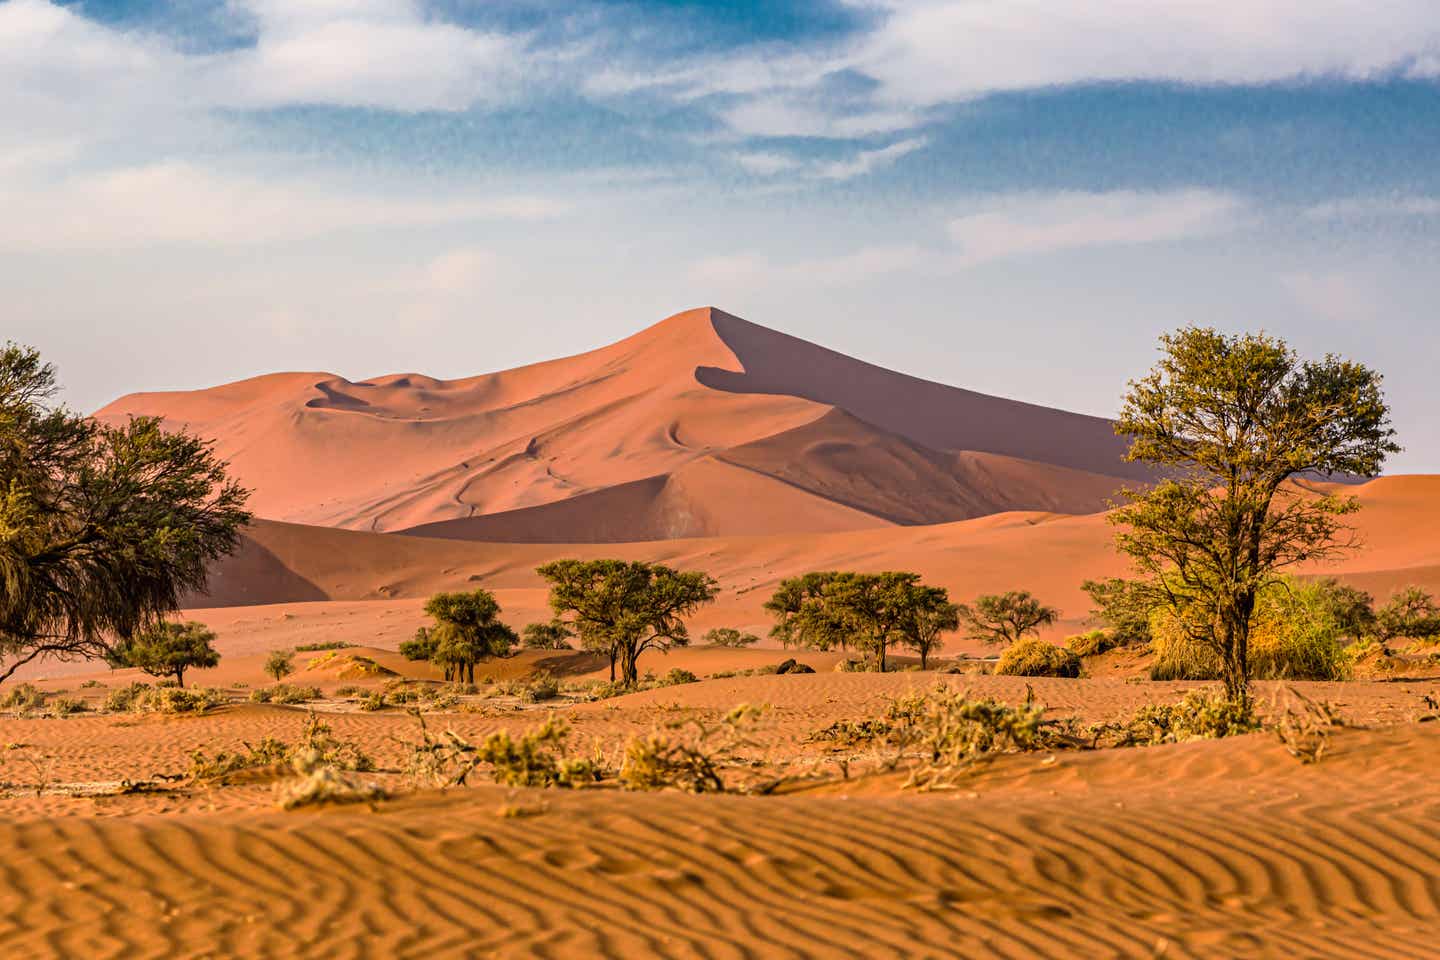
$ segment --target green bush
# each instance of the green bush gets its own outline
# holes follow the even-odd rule
[[[1137,710],[1127,726],[1134,742],[1152,744],[1183,742],[1191,740],[1220,738],[1253,732],[1260,729],[1261,725],[1250,704],[1227,699],[1223,693],[1196,690],[1188,693],[1176,704],[1149,704]]]
[[[371,712],[382,710],[389,706],[387,699],[385,694],[378,691],[373,691],[363,696],[359,705],[361,710]]]
[[[536,677],[519,691],[519,696],[522,701],[528,703],[537,703],[552,700],[559,696],[560,690],[560,685],[557,679],[547,674],[543,674]]]
[[[258,688],[251,692],[250,696],[251,702],[264,703],[272,703],[286,705],[298,704],[321,698],[321,692],[318,687],[310,686],[298,686],[285,683],[280,683],[267,688]]]
[[[1066,648],[1077,656],[1084,657],[1100,655],[1116,648],[1121,645],[1117,639],[1109,633],[1103,630],[1093,630],[1086,633],[1069,637],[1065,642]]]
[[[1081,671],[1081,661],[1074,652],[1035,638],[1026,638],[1013,644],[1003,652],[995,668],[995,674],[1002,675],[1033,677],[1054,677],[1077,678]]]
[[[337,640],[297,645],[294,649],[295,652],[318,652],[348,649],[357,645],[347,641]]]
[[[68,697],[56,697],[49,703],[49,708],[52,715],[58,717],[63,717],[87,711],[88,707],[83,699]]]
[[[5,692],[0,698],[0,709],[12,710],[19,716],[41,708],[44,702],[44,695],[33,683],[19,683]]]
[[[1326,584],[1286,579],[1263,591],[1257,603],[1248,646],[1250,678],[1262,680],[1336,680],[1348,677],[1354,658],[1346,652],[1346,632],[1336,616]],[[1220,662],[1214,650],[1190,638],[1171,614],[1161,611],[1152,620],[1154,658],[1150,677],[1155,680],[1208,680],[1220,678]]]
[[[698,682],[698,676],[690,671],[679,668],[672,668],[658,681],[660,686],[669,686],[693,683]]]

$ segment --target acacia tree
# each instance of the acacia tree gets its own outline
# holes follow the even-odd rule
[[[615,682],[617,663],[624,684],[638,682],[638,657],[648,649],[666,650],[689,644],[689,635],[682,618],[690,615],[702,604],[714,600],[718,583],[703,572],[679,571],[660,564],[609,559],[589,560],[565,559],[541,566],[536,571],[551,584],[549,601],[557,619],[566,617],[584,649],[604,653],[609,656],[611,681]]]
[[[294,652],[286,650],[273,650],[268,655],[263,665],[263,669],[266,674],[272,677],[277,684],[287,676],[295,671],[294,662]]]
[[[983,595],[976,598],[972,605],[960,604],[957,610],[959,622],[967,632],[965,638],[992,644],[1010,645],[1028,634],[1038,632],[1039,627],[1054,623],[1059,616],[1059,610],[1044,605],[1030,593],[1022,590],[993,595]]]
[[[959,606],[949,601],[945,588],[917,585],[910,594],[909,601],[904,608],[898,629],[900,643],[916,651],[921,659],[921,670],[928,670],[928,657],[943,646],[942,635],[959,629]]]
[[[34,350],[10,344],[0,351],[0,682],[24,665],[46,655],[61,660],[105,658],[116,646],[179,610],[183,596],[205,591],[209,563],[234,551],[250,515],[244,508],[248,493],[231,480],[209,444],[183,432],[166,432],[158,418],[134,417],[122,426],[106,426],[53,405],[55,372]]]
[[[1356,500],[1294,482],[1310,474],[1375,476],[1387,455],[1398,451],[1378,375],[1362,365],[1329,356],[1320,361],[1302,361],[1283,341],[1263,335],[1225,335],[1212,329],[1188,328],[1161,338],[1162,358],[1145,378],[1132,382],[1115,430],[1132,441],[1126,458],[1155,464],[1168,476],[1146,491],[1127,491],[1128,504],[1111,514],[1120,550],[1129,556],[1153,602],[1171,612],[1187,640],[1216,653],[1228,697],[1243,702],[1248,694],[1248,645],[1257,599],[1289,566],[1333,556],[1351,544],[1341,518],[1359,508]]]
[[[706,645],[715,647],[736,648],[741,648],[758,643],[759,639],[757,635],[729,627],[717,627],[707,631],[702,639]]]
[[[437,593],[427,600],[423,611],[435,620],[435,624],[425,635],[425,643],[430,644],[429,659],[443,670],[445,679],[473,683],[476,663],[493,656],[504,656],[518,639],[514,631],[499,619],[500,606],[489,591],[478,589],[470,592]]]
[[[852,637],[852,627],[835,608],[825,602],[825,588],[842,574],[835,571],[815,571],[781,581],[772,597],[763,606],[776,619],[769,635],[786,647],[796,646],[823,651],[838,648],[845,651]]]
[[[1114,639],[1121,643],[1147,643],[1151,640],[1150,618],[1156,601],[1152,591],[1147,590],[1143,584],[1121,578],[1112,577],[1101,581],[1089,580],[1082,582],[1081,588],[1092,600],[1091,618],[1107,630]]]
[[[144,628],[132,637],[121,641],[113,647],[107,659],[113,668],[129,667],[138,669],[154,677],[174,677],[178,685],[183,687],[184,671],[193,668],[211,668],[218,664],[221,655],[212,647],[216,634],[200,622],[192,621],[181,623],[167,621]]]
[[[558,619],[546,622],[532,622],[524,627],[521,634],[522,644],[526,649],[555,650],[571,650],[569,640],[573,635],[568,625]]]
[[[1372,628],[1383,642],[1401,638],[1417,640],[1428,640],[1440,636],[1440,608],[1428,592],[1417,586],[1412,585],[1398,591],[1372,617]]]

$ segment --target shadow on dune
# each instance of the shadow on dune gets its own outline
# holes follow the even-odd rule
[[[222,607],[295,602],[324,601],[332,598],[313,582],[290,568],[272,551],[245,534],[236,553],[213,565],[210,570],[209,589],[206,593],[187,595],[182,601],[182,607]]]

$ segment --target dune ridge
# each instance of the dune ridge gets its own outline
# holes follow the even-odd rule
[[[94,415],[114,423],[136,414],[157,415],[213,440],[240,480],[255,490],[253,508],[265,518],[335,527],[481,539],[553,541],[563,527],[571,540],[644,539],[762,532],[801,532],[952,521],[1018,508],[1083,512],[1101,508],[1120,482],[1148,476],[1146,469],[1122,461],[1123,443],[1103,420],[988,396],[886,371],[708,307],[679,313],[617,343],[580,355],[448,382],[410,372],[354,381],[328,373],[273,374],[203,390],[134,394],[120,398]]]

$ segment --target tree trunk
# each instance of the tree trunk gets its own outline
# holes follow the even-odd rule
[[[883,673],[886,672],[886,658],[887,646],[886,641],[882,638],[879,642],[878,646],[879,654],[879,672]]]
[[[921,671],[923,672],[928,669],[928,646],[921,646],[919,650],[921,658]]]
[[[618,647],[612,646],[609,651],[610,669],[610,682],[614,685],[616,678],[616,663],[618,651]]]
[[[175,674],[177,682],[177,686],[183,688],[183,677],[184,667],[176,667]]]

